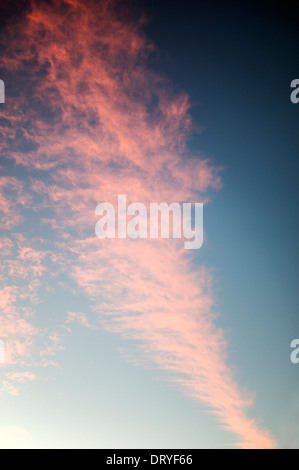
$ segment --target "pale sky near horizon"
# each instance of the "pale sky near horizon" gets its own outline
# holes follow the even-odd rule
[[[297,174],[299,105],[290,101],[290,82],[298,76],[298,60],[295,45],[298,34],[289,3],[269,9],[264,1],[257,7],[236,2],[146,1],[51,0],[36,3],[10,1],[1,6],[1,48],[0,77],[5,83],[5,103],[0,105],[0,264],[0,338],[5,342],[5,363],[0,365],[0,448],[154,448],[299,448],[299,364],[292,364],[290,342],[299,336],[297,280],[298,276]],[[115,203],[121,193],[131,202],[204,202],[204,245],[198,250],[184,250],[183,240],[100,240],[95,236],[96,206],[103,201]]]

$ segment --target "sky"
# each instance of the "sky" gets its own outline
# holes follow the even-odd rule
[[[0,448],[103,448],[108,449],[299,448],[299,364],[292,363],[290,341],[299,337],[298,296],[295,281],[298,277],[297,238],[297,172],[299,104],[292,103],[290,82],[298,76],[297,34],[294,14],[288,2],[269,3],[181,1],[54,0],[38,1],[1,2],[1,49],[0,78],[5,82],[5,103],[0,104],[0,234],[0,336],[5,346],[5,362],[0,365]],[[204,239],[201,249],[186,250],[182,239],[99,239],[95,233],[97,204],[105,201],[117,206],[117,195],[126,195],[128,203],[204,203]]]

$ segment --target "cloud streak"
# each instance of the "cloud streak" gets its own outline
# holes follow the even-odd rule
[[[116,203],[118,194],[126,194],[129,202],[162,202],[184,201],[209,202],[212,191],[221,188],[219,169],[202,155],[190,155],[187,148],[187,136],[193,131],[189,111],[189,99],[185,93],[174,93],[166,79],[147,67],[147,60],[156,49],[141,31],[145,19],[131,18],[122,2],[110,1],[88,2],[55,0],[51,2],[32,2],[23,16],[8,24],[4,34],[9,49],[3,60],[4,78],[14,84],[14,94],[9,95],[0,121],[4,137],[2,154],[26,170],[26,193],[23,180],[4,178],[1,185],[0,207],[4,229],[24,231],[25,208],[29,203],[38,225],[48,230],[42,241],[43,251],[37,250],[18,236],[19,249],[17,258],[10,266],[9,280],[16,270],[22,278],[22,267],[38,281],[49,274],[49,262],[55,263],[55,270],[65,274],[84,291],[99,323],[109,330],[136,340],[138,357],[146,358],[167,372],[168,379],[176,381],[184,392],[207,405],[224,427],[238,436],[238,445],[245,448],[269,448],[275,445],[269,433],[247,416],[247,407],[253,402],[238,386],[230,368],[225,334],[216,326],[211,272],[205,267],[194,264],[194,255],[184,251],[180,240],[98,240],[94,233],[96,205],[102,201]],[[20,294],[16,284],[3,288],[2,307],[6,313],[0,330],[5,335],[21,334],[29,338],[42,332],[10,308]],[[70,330],[69,323],[76,321],[87,327],[95,328],[83,312],[68,312],[61,322],[62,327]],[[45,350],[50,355],[61,349],[59,333],[48,336],[53,344]],[[10,257],[11,243],[8,234],[3,240],[3,253]],[[10,199],[6,193],[7,187],[11,187],[16,199]],[[10,222],[8,216],[12,211],[16,217]],[[10,376],[20,382],[20,375]],[[19,212],[13,211],[17,203]],[[20,358],[26,352],[19,351]]]

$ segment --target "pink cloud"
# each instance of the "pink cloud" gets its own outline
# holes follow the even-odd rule
[[[7,380],[3,380],[1,385],[0,388],[0,397],[1,395],[1,394],[6,393],[13,396],[18,396],[19,394],[18,389],[8,381]]]
[[[0,176],[0,229],[10,229],[20,224],[23,220],[22,216],[20,214],[20,207],[27,207],[31,199],[30,195],[25,191],[22,183],[18,179],[11,177]]]

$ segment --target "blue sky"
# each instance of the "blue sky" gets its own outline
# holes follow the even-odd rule
[[[42,38],[36,43],[37,55],[15,54],[23,35],[30,41],[36,38],[35,23],[15,33],[17,18],[24,18],[22,7],[15,18],[7,11],[7,30],[11,43],[0,70],[0,77],[6,81],[7,101],[0,110],[8,125],[1,119],[4,139],[1,162],[5,202],[12,209],[15,202],[22,217],[11,227],[5,218],[2,239],[13,241],[16,250],[23,254],[9,262],[20,270],[23,263],[26,273],[15,283],[15,276],[7,276],[8,263],[2,262],[1,290],[9,286],[11,298],[3,305],[2,337],[12,342],[10,362],[2,367],[0,446],[5,447],[178,448],[235,448],[239,441],[230,410],[224,428],[212,412],[218,402],[212,395],[204,405],[199,384],[186,386],[179,360],[173,372],[167,359],[157,352],[165,339],[172,342],[173,336],[159,336],[160,322],[181,298],[190,310],[196,285],[203,298],[194,297],[195,306],[200,310],[210,301],[214,304],[206,313],[223,333],[226,345],[218,360],[235,373],[231,392],[238,383],[237,403],[246,388],[255,399],[246,416],[255,419],[256,429],[266,430],[279,448],[298,448],[298,367],[290,361],[290,341],[298,337],[297,288],[297,192],[298,118],[299,106],[290,102],[290,83],[298,74],[298,59],[295,49],[296,27],[289,5],[268,7],[263,2],[257,7],[231,2],[155,2],[126,3],[116,27],[116,42],[101,15],[100,22],[107,34],[110,50],[101,44],[105,67],[94,59],[107,90],[95,98],[86,91],[82,106],[74,100],[72,78],[67,92],[64,64],[50,32],[54,14],[48,9],[41,22],[52,42],[53,63]],[[142,247],[132,254],[125,245],[93,248],[98,241],[92,233],[93,220],[89,214],[93,202],[117,193],[148,197],[153,187],[153,197],[210,197],[204,209],[205,243],[192,259],[192,271],[167,247],[145,249],[151,262],[142,259]],[[28,344],[15,333],[23,352],[18,354],[12,335],[14,318],[18,329],[23,318],[32,336]],[[215,346],[215,331],[202,320],[198,328],[207,328],[212,338],[195,350],[199,356]],[[194,188],[186,187],[192,159],[209,161],[204,169],[199,164],[191,178]],[[149,21],[136,32],[128,19],[143,12]],[[55,12],[68,23],[77,20],[71,9]],[[158,95],[159,109],[143,115],[143,98],[149,108]],[[173,280],[173,291],[159,293],[159,286],[169,278]],[[66,94],[55,101],[55,76]],[[77,68],[79,87],[85,68],[92,74],[87,61]],[[147,346],[148,322],[158,332]],[[134,45],[129,49],[117,42],[123,36]],[[71,37],[64,49],[73,62]],[[46,91],[41,82],[44,73],[51,86]],[[153,292],[154,312],[148,292],[153,285],[158,290]],[[146,282],[143,262],[153,277]],[[208,176],[205,185],[199,183],[201,172]],[[105,103],[105,93],[111,93],[111,106]],[[190,384],[194,378],[190,376],[186,357],[186,375]],[[199,272],[198,285],[194,282],[192,272]],[[213,170],[219,168],[221,187]],[[143,309],[132,322],[134,309]],[[163,258],[170,269],[163,274]],[[174,286],[182,284],[179,298]],[[193,131],[189,129],[188,116],[192,117]],[[192,107],[185,109],[187,94]],[[164,167],[170,164],[171,180]],[[92,43],[85,43],[87,57]],[[135,57],[135,50],[141,51],[142,59]],[[25,87],[20,84],[26,70]],[[99,104],[99,110],[93,108],[93,100]],[[30,138],[36,145],[26,147]],[[126,169],[117,172],[117,163]],[[181,347],[169,354],[180,354]],[[24,89],[30,94],[24,101]],[[38,18],[38,8],[31,17]],[[123,64],[119,49],[126,59]],[[136,281],[129,285],[126,278]]]

